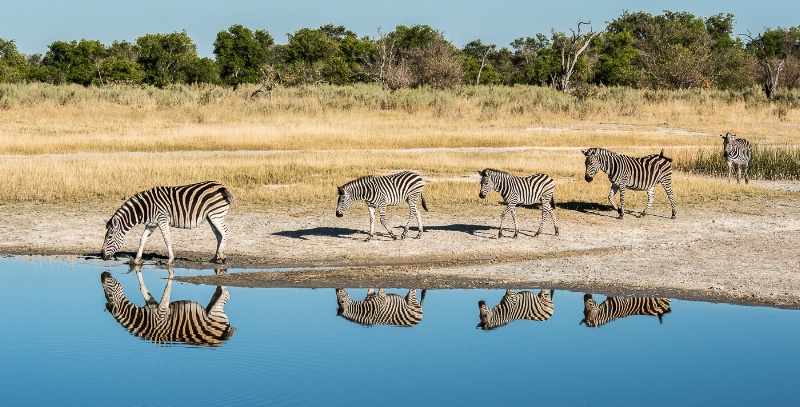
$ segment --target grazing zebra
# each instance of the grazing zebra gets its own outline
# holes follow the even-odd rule
[[[588,327],[598,327],[618,318],[623,318],[632,315],[658,316],[659,323],[663,323],[663,315],[671,312],[669,298],[637,298],[607,297],[605,301],[599,305],[596,303],[591,294],[584,294],[584,317],[579,324],[584,324]]]
[[[190,229],[198,226],[207,219],[217,239],[217,247],[215,256],[211,261],[218,263],[225,263],[224,250],[228,234],[228,229],[224,222],[224,218],[234,198],[228,189],[222,184],[209,181],[189,185],[169,187],[160,186],[138,193],[126,201],[114,214],[106,224],[107,230],[101,252],[102,258],[107,261],[123,246],[125,235],[136,225],[144,223],[145,227],[135,259],[131,262],[141,265],[143,249],[147,240],[157,226],[160,229],[168,250],[168,264],[172,264],[174,256],[170,240],[169,226]]]
[[[417,325],[423,317],[423,304],[427,290],[422,290],[421,299],[417,300],[416,289],[410,289],[405,297],[395,294],[387,294],[384,289],[378,289],[377,294],[373,289],[369,289],[364,301],[353,301],[344,289],[337,288],[336,293],[338,306],[337,315],[356,323],[369,326],[375,324],[409,327]]]
[[[525,177],[518,177],[505,172],[492,169],[486,169],[478,173],[482,176],[479,197],[483,200],[492,189],[498,191],[506,202],[507,206],[500,216],[500,222],[498,238],[503,237],[503,222],[507,213],[511,213],[514,224],[514,238],[518,238],[518,231],[516,209],[516,205],[530,205],[540,201],[542,205],[542,218],[535,236],[539,235],[548,214],[552,217],[556,237],[559,233],[555,212],[555,203],[554,198],[555,182],[550,176],[543,174],[535,174]]]
[[[745,183],[749,184],[749,177],[748,173],[749,163],[752,154],[751,145],[746,139],[738,138],[734,134],[726,133],[726,135],[720,135],[723,141],[724,156],[728,166],[728,180],[730,183],[732,169],[736,165],[737,173],[737,183],[740,183],[740,179],[742,171],[742,167],[744,167],[744,175]]]
[[[338,188],[338,199],[336,217],[343,217],[345,213],[353,202],[363,200],[367,204],[370,216],[370,227],[369,236],[365,241],[372,240],[374,233],[375,208],[378,209],[381,223],[393,239],[397,238],[387,226],[385,221],[386,207],[397,205],[404,201],[408,203],[410,210],[409,217],[400,239],[405,239],[412,219],[416,216],[419,232],[415,238],[420,238],[423,232],[421,216],[416,204],[417,198],[421,198],[422,207],[428,211],[423,193],[424,183],[422,178],[414,172],[405,171],[385,176],[368,176],[351,181]]]
[[[475,327],[485,330],[491,330],[505,325],[512,321],[519,320],[525,320],[544,321],[549,319],[554,314],[554,305],[552,297],[552,291],[541,290],[538,295],[532,292],[526,291],[522,291],[517,293],[508,289],[498,305],[490,309],[483,300],[479,301],[480,323]]]
[[[672,159],[663,155],[663,149],[660,153],[637,158],[615,153],[601,148],[592,148],[581,152],[586,156],[585,165],[585,180],[590,183],[599,171],[607,172],[611,185],[608,201],[619,214],[619,218],[623,219],[626,188],[636,191],[647,191],[648,201],[640,216],[643,217],[651,206],[654,199],[654,188],[657,183],[661,183],[670,201],[672,212],[671,218],[675,220],[676,214],[674,196],[671,185],[672,167]],[[620,205],[618,208],[613,198],[618,191],[620,195]]]
[[[158,343],[185,343],[201,346],[214,346],[219,345],[231,337],[237,328],[232,327],[224,311],[224,307],[230,296],[226,287],[218,286],[208,304],[205,308],[197,302],[185,300],[170,302],[170,297],[173,278],[173,270],[169,269],[169,276],[160,303],[155,300],[145,286],[140,268],[136,266],[136,274],[139,281],[139,287],[146,304],[140,308],[125,297],[123,286],[106,271],[101,274],[101,282],[107,302],[105,307],[126,330],[138,337]]]

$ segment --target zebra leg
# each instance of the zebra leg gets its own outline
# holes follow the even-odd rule
[[[135,259],[131,261],[134,264],[142,264],[143,249],[147,240],[152,233],[156,227],[156,225],[146,225],[143,234],[141,238],[139,247],[136,254]]]
[[[214,233],[218,243],[215,255],[210,261],[218,264],[225,263],[226,259],[224,252],[227,240],[228,230],[223,218],[217,218],[208,216],[208,220],[212,230]]]
[[[408,232],[411,221],[414,217],[416,212],[418,211],[416,207],[416,203],[412,201],[410,199],[406,202],[408,202],[409,208],[409,216],[407,222],[404,227],[404,229],[401,235],[401,240],[404,240]]]
[[[624,187],[619,187],[620,203],[620,205],[618,211],[619,214],[618,218],[621,219],[623,218],[624,210],[625,189]]]
[[[417,239],[421,238],[421,236],[424,230],[421,218],[421,214],[419,210],[416,206],[416,201],[415,203],[415,211],[419,230],[417,236],[414,238]]]
[[[380,221],[382,225],[387,231],[394,241],[397,239],[396,235],[390,230],[386,224],[386,204],[384,203],[380,205],[378,209],[379,209]]]
[[[224,307],[230,297],[227,287],[223,286],[217,286],[217,287],[205,310],[207,315],[210,319],[218,322],[229,323],[228,318],[224,311]]]
[[[369,234],[365,241],[369,241],[373,238],[374,232],[375,209],[375,208],[371,206],[368,206],[368,208],[370,216],[370,225]]]
[[[502,238],[503,236],[503,225],[504,219],[507,213],[513,209],[513,206],[509,205],[501,214],[500,218],[500,222],[498,234],[497,238]]]
[[[144,300],[145,304],[150,305],[157,305],[158,303],[151,294],[147,288],[144,282],[141,270],[141,267],[136,267],[135,272],[138,280],[139,286],[140,291]]]
[[[749,184],[749,163],[745,163],[744,166],[744,174],[745,184]]]
[[[621,210],[616,204],[613,199],[615,195],[619,192],[620,188],[618,185],[614,185],[612,184],[608,197],[608,201],[614,210],[618,212],[621,216],[622,213]]]
[[[515,207],[512,207],[511,212],[512,218],[514,225],[514,233],[513,238],[516,239],[518,238],[518,233],[517,216],[516,212]]]
[[[740,182],[741,174],[742,171],[741,164],[736,164],[737,174],[736,181],[737,179],[737,184],[741,183]]]
[[[648,198],[647,203],[644,209],[640,215],[640,218],[644,217],[651,206],[654,200],[654,186],[646,190]]]
[[[545,223],[548,213],[550,213],[553,215],[553,219],[555,219],[550,206],[550,197],[546,196],[542,198],[542,210],[541,221],[538,229],[534,236],[534,237],[538,237],[542,230],[543,224]],[[556,235],[557,233],[557,226],[556,228]],[[555,225],[555,220],[554,223]]]
[[[731,181],[732,170],[733,164],[730,160],[728,163],[727,161],[728,167],[728,176],[727,176],[729,184]]]
[[[173,264],[174,259],[174,255],[171,244],[169,228],[169,224],[165,221],[158,223],[158,225],[164,239],[165,243],[167,247],[168,255],[168,259],[167,264]]]
[[[662,180],[662,185],[667,195],[670,202],[672,212],[671,219],[675,219],[676,217],[675,200],[673,191],[671,187],[671,179]]]

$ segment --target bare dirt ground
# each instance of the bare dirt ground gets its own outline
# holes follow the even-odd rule
[[[669,220],[667,207],[657,206],[643,219],[629,213],[620,221],[605,203],[564,203],[559,205],[560,236],[554,236],[551,222],[545,224],[542,236],[532,237],[540,218],[540,209],[519,209],[521,233],[518,239],[496,237],[501,205],[468,213],[455,213],[435,208],[422,214],[426,230],[421,239],[413,239],[417,229],[410,230],[409,239],[392,241],[377,223],[375,239],[364,243],[369,217],[363,204],[355,204],[343,219],[334,217],[334,207],[263,210],[235,203],[227,218],[231,234],[228,246],[228,274],[193,277],[179,276],[175,278],[187,282],[254,287],[354,287],[455,288],[547,288],[620,295],[663,296],[686,299],[800,308],[800,196],[780,201],[737,202],[723,205],[679,206],[677,219]],[[0,217],[6,227],[0,228],[0,255],[40,255],[97,258],[102,242],[105,222],[116,207],[97,205],[79,208],[74,205],[13,204],[0,206]],[[177,267],[213,269],[206,261],[213,256],[215,240],[208,225],[192,230],[172,230]],[[166,250],[159,232],[155,232],[145,248],[145,262],[164,261]],[[133,229],[116,261],[124,262],[135,253],[143,227]],[[407,215],[407,207],[394,207],[389,209],[388,222],[398,232]],[[766,186],[797,191],[798,183],[781,183]],[[279,272],[263,270],[276,267],[289,268]]]

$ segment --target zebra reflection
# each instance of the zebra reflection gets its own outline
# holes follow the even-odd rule
[[[344,289],[336,288],[336,294],[338,306],[337,315],[349,321],[368,326],[375,325],[391,325],[405,327],[411,327],[417,325],[423,317],[423,305],[426,293],[423,288],[419,301],[416,295],[418,289],[410,289],[405,297],[395,294],[388,294],[381,288],[376,293],[374,289],[369,289],[367,294],[363,301],[354,301]]]
[[[219,345],[231,337],[237,328],[232,327],[224,311],[224,307],[230,296],[226,287],[219,285],[205,308],[197,302],[184,300],[170,302],[170,297],[173,279],[173,270],[168,268],[169,276],[160,302],[156,301],[145,286],[140,267],[136,267],[135,271],[139,282],[139,287],[145,302],[145,306],[139,307],[126,298],[121,284],[106,271],[101,274],[101,282],[107,302],[105,307],[123,327],[135,336],[158,343],[186,343],[199,346],[214,346]],[[216,270],[217,275],[225,272],[223,270]]]
[[[475,327],[484,330],[491,330],[505,325],[516,320],[525,320],[544,321],[549,319],[554,314],[553,290],[548,291],[543,289],[537,294],[529,291],[522,291],[518,292],[508,289],[498,305],[490,309],[483,300],[479,301],[480,323]]]
[[[618,318],[622,318],[633,315],[658,316],[659,323],[663,323],[663,315],[667,314],[671,312],[670,305],[671,299],[667,298],[637,298],[607,297],[605,301],[598,305],[591,294],[584,294],[584,317],[579,324],[584,324],[588,327],[599,327]]]

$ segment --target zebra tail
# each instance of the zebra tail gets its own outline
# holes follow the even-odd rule
[[[660,156],[665,159],[669,162],[672,162],[673,160],[673,159],[664,155],[664,150],[662,149],[660,153]]]
[[[220,191],[223,195],[229,202],[229,204],[231,204],[235,202],[236,200],[233,194],[225,187],[223,187]]]
[[[421,202],[422,206],[425,211],[429,211],[424,197],[424,193],[422,193],[421,196]]]

